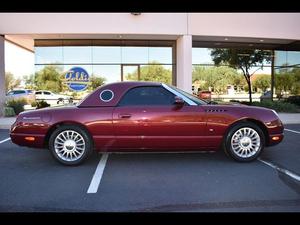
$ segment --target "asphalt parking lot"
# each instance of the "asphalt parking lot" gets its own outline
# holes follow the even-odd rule
[[[59,164],[55,161],[47,150],[35,149],[17,146],[10,141],[8,130],[0,130],[0,212],[50,212],[64,211],[79,212],[93,211],[100,212],[149,212],[211,212],[219,211],[231,212],[235,211],[242,212],[300,212],[300,124],[285,125],[285,140],[277,146],[266,148],[259,160],[249,163],[237,163],[226,156],[223,152],[209,153],[151,153],[143,154],[139,153],[131,154],[95,154],[81,166],[75,167],[67,167]]]

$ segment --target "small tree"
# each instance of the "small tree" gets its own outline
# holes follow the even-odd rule
[[[248,86],[249,100],[251,104],[252,102],[251,76],[257,71],[250,73],[250,69],[253,67],[260,66],[261,70],[263,67],[263,63],[272,61],[271,60],[271,53],[272,52],[268,51],[253,49],[225,49],[215,48],[217,49],[212,49],[211,54],[213,60],[216,65],[222,65],[227,64],[231,67],[233,68],[242,70],[244,76],[246,80]]]
[[[271,87],[271,80],[270,75],[261,75],[257,77],[253,82],[253,87],[258,88],[262,90],[264,93],[267,89],[267,88]]]
[[[25,82],[25,88],[32,89],[36,88],[35,87],[35,75],[33,74],[29,74],[31,75],[25,75],[24,74],[23,79]]]
[[[282,92],[286,92],[291,90],[294,85],[295,81],[293,76],[292,74],[287,72],[288,73],[280,73],[275,75],[275,82],[276,94],[280,96],[282,95]]]
[[[13,89],[14,88],[20,85],[21,81],[20,79],[15,79],[13,74],[9,72],[6,72],[5,75],[5,90],[6,92]]]
[[[42,89],[49,90],[55,92],[61,92],[62,90],[62,79],[61,81],[62,68],[58,66],[51,65],[47,65],[49,66],[46,66],[41,70],[35,73],[35,77],[34,82],[37,89]]]
[[[149,63],[151,63],[154,65],[150,65],[142,66],[140,69],[140,80],[143,81],[154,81],[166,83],[171,84],[172,78],[172,72],[171,70],[166,68],[162,65],[159,65],[157,61],[153,61]],[[138,71],[136,70],[133,72],[128,74],[126,77],[127,80],[137,80]]]
[[[107,78],[97,76],[93,74],[90,77],[90,83],[91,83],[89,87],[90,90],[94,90],[100,86],[101,86],[105,83],[106,79]]]
[[[198,66],[194,66],[193,69],[192,78],[193,76],[193,83],[198,82],[199,85],[200,83],[200,88],[204,90],[209,90],[209,88],[213,88],[214,92],[221,93],[226,91],[227,89],[227,85],[242,85],[243,81],[244,81],[243,76],[238,73],[235,69],[226,66],[210,67]]]

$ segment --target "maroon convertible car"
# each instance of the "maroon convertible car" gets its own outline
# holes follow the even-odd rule
[[[237,161],[251,161],[257,158],[265,146],[270,146],[280,143],[283,138],[283,125],[275,111],[264,108],[239,105],[222,105],[210,104],[191,95],[175,87],[161,83],[147,82],[119,82],[101,86],[76,105],[24,112],[20,113],[11,128],[10,135],[13,143],[23,146],[42,148],[48,148],[56,160],[66,165],[77,165],[83,162],[91,153],[94,149],[100,152],[143,152],[150,151],[154,152],[203,151],[215,151],[221,148],[230,156]]]

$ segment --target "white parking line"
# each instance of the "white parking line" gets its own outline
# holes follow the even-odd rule
[[[283,130],[289,131],[295,133],[300,134],[300,132],[298,131],[287,129],[286,128]]]
[[[108,157],[108,154],[106,153],[104,153],[101,158],[96,169],[89,187],[87,193],[96,193],[98,189],[103,173]]]
[[[289,176],[298,181],[300,181],[300,176],[288,170],[281,168],[278,166],[270,162],[263,160],[259,158],[258,160],[263,163],[283,173]]]
[[[8,138],[6,139],[5,139],[1,141],[0,142],[1,145],[3,143],[10,140],[12,138]]]

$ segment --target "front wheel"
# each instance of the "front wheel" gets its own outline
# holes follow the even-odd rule
[[[54,131],[51,135],[49,141],[49,147],[50,151],[55,159],[59,162],[65,165],[71,165],[69,166],[77,165],[81,164],[84,160],[86,160],[92,151],[92,147],[90,138],[87,132],[83,129],[77,126],[71,125],[63,125]]]
[[[225,139],[223,146],[226,153],[234,159],[241,162],[247,162],[255,160],[261,153],[264,148],[265,144],[264,134],[260,128],[256,124],[252,123],[241,123],[232,127],[228,133]]]

